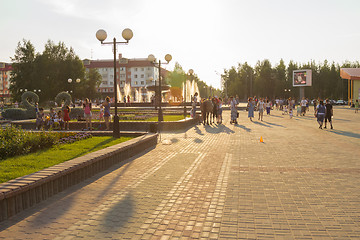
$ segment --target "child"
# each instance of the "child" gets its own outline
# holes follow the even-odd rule
[[[41,130],[39,129],[43,128],[44,122],[44,113],[43,108],[39,108],[37,113],[36,114],[36,125],[38,130]]]
[[[290,107],[289,112],[290,119],[292,119],[293,115],[293,109],[291,108]]]
[[[99,118],[100,124],[103,120],[104,122],[104,106],[102,105],[100,105],[100,111]]]
[[[64,129],[69,130],[69,125],[70,117],[69,115],[70,111],[71,111],[69,106],[68,105],[64,108],[63,112],[64,128]]]
[[[54,121],[54,129],[57,129],[62,130],[63,122],[62,116],[62,112],[60,109],[57,114]]]
[[[296,116],[302,115],[301,114],[301,110],[302,110],[300,105],[298,105],[297,108],[297,115]]]
[[[56,113],[54,109],[52,108],[50,108],[49,118],[48,120],[48,124],[49,128],[53,128],[56,117]]]
[[[284,105],[283,107],[283,111],[282,115],[288,114],[287,105]]]

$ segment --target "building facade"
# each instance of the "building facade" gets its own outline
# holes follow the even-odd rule
[[[158,68],[152,63],[147,60],[147,58],[140,58],[130,59],[122,58],[122,55],[120,54],[116,64],[116,69],[117,83],[119,87],[120,94],[118,94],[119,101],[123,102],[124,97],[130,96],[131,101],[140,102],[149,101],[150,96],[155,93],[149,91],[147,87],[155,85],[155,80],[158,85]],[[85,59],[83,61],[86,69],[97,69],[102,77],[102,81],[97,90],[103,96],[113,96],[114,88],[114,60],[91,60]],[[163,79],[167,74],[167,70],[161,69]]]
[[[8,104],[11,100],[11,96],[9,88],[10,88],[10,74],[12,70],[12,68],[11,64],[7,63],[0,62],[0,101],[6,104],[7,102]]]

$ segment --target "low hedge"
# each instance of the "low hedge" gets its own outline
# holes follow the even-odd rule
[[[6,109],[1,113],[3,118],[7,119],[16,120],[32,119],[37,117],[36,116],[35,109],[31,110],[24,109],[20,108],[8,108],[10,109]]]
[[[86,138],[91,137],[91,135],[83,133],[77,134],[69,132],[30,132],[14,127],[8,127],[0,131],[0,160],[10,157],[18,155],[22,155],[37,151],[43,149],[49,148],[56,144],[69,143]]]

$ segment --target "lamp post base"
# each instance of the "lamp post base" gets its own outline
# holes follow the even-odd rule
[[[118,138],[120,137],[119,124],[119,116],[117,115],[114,116],[113,125],[113,136],[114,138]]]
[[[163,113],[161,108],[158,108],[158,120],[159,122],[163,121]]]

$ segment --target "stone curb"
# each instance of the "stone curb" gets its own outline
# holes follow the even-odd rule
[[[125,142],[73,159],[28,175],[11,180],[5,183],[0,184],[0,221],[5,220],[38,203],[64,190],[69,187],[78,183],[106,169],[143,151],[148,148],[157,145],[158,134],[149,133]]]

